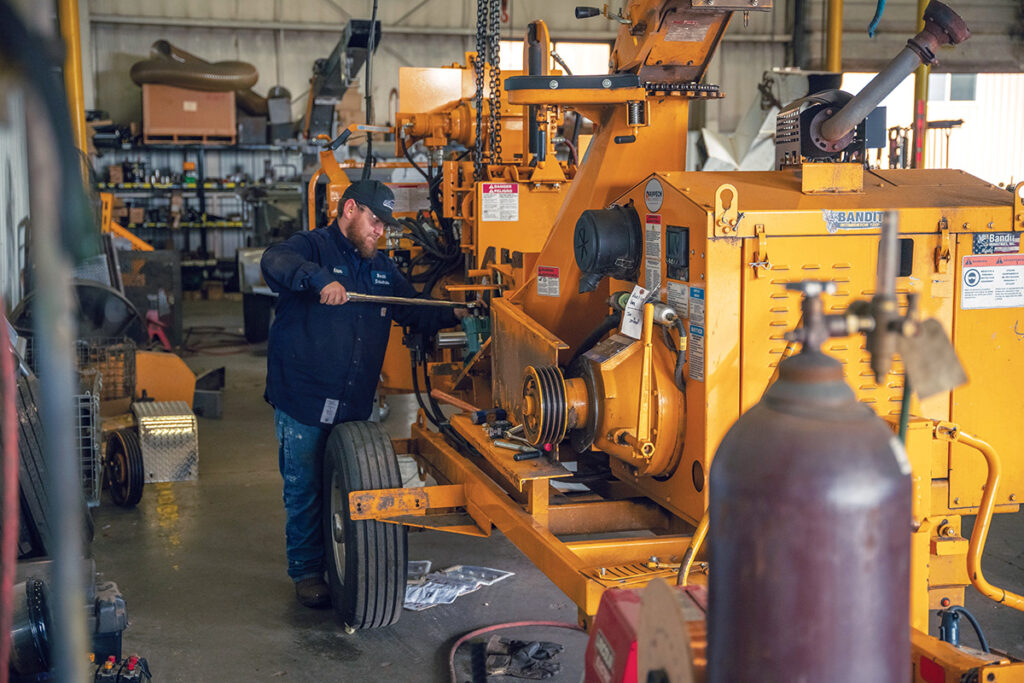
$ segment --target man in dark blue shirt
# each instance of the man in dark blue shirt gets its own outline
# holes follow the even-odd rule
[[[382,182],[368,180],[351,184],[342,196],[337,221],[329,226],[293,235],[286,241],[267,248],[260,265],[266,282],[279,296],[269,337],[266,399],[275,409],[275,423],[279,449],[279,465],[284,481],[288,573],[295,583],[298,601],[312,608],[329,604],[329,590],[325,580],[324,544],[321,527],[323,454],[328,435],[336,423],[369,419],[393,320],[427,335],[456,324],[466,311],[414,306],[394,306],[348,301],[348,292],[407,297],[418,296],[390,258],[376,248],[386,226],[393,223],[394,195]]]

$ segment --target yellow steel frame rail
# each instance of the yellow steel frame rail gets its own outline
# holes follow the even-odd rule
[[[591,495],[582,501],[553,501],[548,478],[524,479],[517,490],[508,490],[497,483],[508,478],[489,476],[487,457],[471,461],[452,447],[442,435],[424,426],[422,413],[418,422],[412,426],[411,439],[393,441],[397,451],[407,451],[442,484],[412,490],[394,489],[355,491],[349,494],[352,519],[368,519],[479,536],[489,535],[495,526],[561,589],[579,607],[581,624],[595,616],[603,590],[614,587],[638,587],[657,577],[671,581],[678,571],[679,563],[691,541],[691,536],[674,534],[561,541],[558,535],[578,535],[655,529],[670,533],[670,517],[659,507],[643,499],[601,499]],[[450,519],[454,508],[462,509],[462,520]]]

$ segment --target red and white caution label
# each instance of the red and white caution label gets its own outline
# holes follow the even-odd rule
[[[481,204],[480,221],[506,222],[519,220],[519,185],[515,183],[482,183],[481,193],[482,199]]]
[[[961,309],[1011,308],[1024,307],[1024,254],[994,254],[964,256],[961,281]]]
[[[559,268],[550,266],[537,266],[537,295],[544,296],[558,297],[560,293],[560,289]]]

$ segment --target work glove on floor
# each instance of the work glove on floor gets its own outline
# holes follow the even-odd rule
[[[501,675],[533,680],[539,680],[551,678],[560,672],[561,664],[552,660],[563,650],[563,644],[541,641],[521,641],[492,636],[487,645],[486,656],[486,668],[488,676]]]

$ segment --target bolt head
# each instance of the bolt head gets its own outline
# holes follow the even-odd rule
[[[953,504],[958,504],[960,503],[960,499],[959,497],[955,497],[953,502],[955,503]]]

